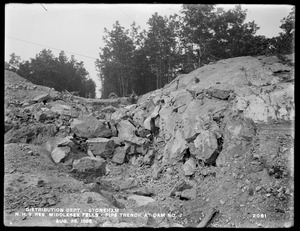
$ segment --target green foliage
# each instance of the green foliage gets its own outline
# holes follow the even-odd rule
[[[18,68],[13,71],[17,72],[21,76],[36,84],[54,88],[55,90],[60,91],[67,90],[71,92],[75,91],[79,91],[79,96],[85,97],[90,96],[93,98],[95,97],[95,90],[96,86],[93,80],[88,78],[88,72],[85,70],[83,62],[77,62],[72,55],[70,61],[62,50],[57,58],[53,55],[51,50],[44,49],[42,51],[29,61],[18,62]],[[12,53],[10,63],[14,62],[16,59]]]

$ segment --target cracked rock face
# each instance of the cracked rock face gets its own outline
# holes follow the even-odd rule
[[[271,57],[259,56],[261,57],[241,57],[223,60],[211,65],[207,65],[193,71],[186,75],[181,75],[163,88],[147,94],[141,97],[138,103],[146,105],[149,102],[156,102],[161,103],[157,99],[158,97],[167,99],[160,106],[160,111],[155,106],[149,114],[154,113],[159,115],[159,120],[158,124],[160,131],[160,136],[163,137],[165,144],[163,158],[164,163],[171,161],[181,159],[183,151],[189,147],[191,154],[200,159],[208,158],[217,148],[217,139],[224,134],[224,141],[244,136],[253,137],[253,133],[245,131],[254,128],[253,123],[265,123],[269,121],[290,120],[294,120],[294,85],[291,81],[294,77],[292,68],[280,62],[279,58]],[[225,118],[220,123],[215,123],[214,118],[221,118]],[[192,136],[198,137],[191,141]],[[195,78],[199,79],[200,81],[195,82]],[[137,109],[136,114],[141,113]],[[148,124],[146,119],[144,123]]]

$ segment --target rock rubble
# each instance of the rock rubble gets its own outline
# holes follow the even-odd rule
[[[112,162],[116,167],[126,164],[142,168],[151,168],[150,178],[155,181],[167,175],[168,179],[174,179],[173,175],[181,171],[186,180],[178,182],[170,188],[169,196],[183,200],[192,201],[199,197],[197,183],[186,182],[198,177],[205,181],[210,178],[217,178],[230,171],[227,167],[233,162],[237,164],[240,158],[252,153],[242,174],[232,176],[237,182],[241,181],[255,174],[259,174],[265,183],[269,181],[266,175],[280,180],[288,174],[279,159],[276,165],[255,154],[254,150],[265,151],[263,145],[254,146],[259,133],[262,125],[293,122],[295,114],[294,98],[293,67],[283,63],[276,57],[251,57],[247,56],[223,60],[197,69],[188,74],[179,76],[161,89],[150,92],[140,97],[136,104],[131,104],[126,98],[103,100],[82,99],[66,93],[60,93],[48,88],[41,88],[25,81],[23,86],[6,85],[5,114],[5,143],[23,143],[44,145],[55,164],[67,164],[72,168],[70,174],[88,184],[110,173],[106,166]],[[141,207],[156,201],[151,196],[155,194],[140,186],[149,179],[145,176],[141,181],[136,176],[109,182],[116,185],[118,190],[131,190],[132,195],[128,197]],[[245,184],[241,184],[238,190],[244,190],[242,197],[249,197],[244,192],[251,192],[251,197],[255,194],[275,195],[281,198],[290,191],[286,188],[268,192],[263,186],[259,185],[251,189]],[[98,192],[118,204],[117,200],[108,193],[112,188],[107,188],[103,182],[98,184]],[[37,91],[20,102],[20,95],[15,95],[15,90],[26,91]],[[219,204],[226,206],[225,199],[218,199]],[[288,148],[282,147],[278,152],[287,152]],[[54,205],[55,201],[50,200],[46,203]],[[7,70],[5,75],[14,75]],[[130,222],[121,224],[130,226]],[[55,142],[48,138],[56,138]],[[274,154],[274,160],[279,158]],[[110,223],[103,223],[104,227]]]

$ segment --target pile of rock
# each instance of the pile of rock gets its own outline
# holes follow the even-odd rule
[[[110,121],[98,119],[91,115],[86,115],[79,119],[73,119],[70,125],[71,133],[77,138],[74,139],[67,137],[60,142],[60,146],[63,143],[70,145],[69,140],[74,144],[75,139],[83,138],[85,139],[86,151],[90,157],[97,157],[105,159],[109,159],[118,164],[122,164],[126,160],[126,156],[135,155],[137,154],[144,155],[148,161],[149,157],[153,155],[153,151],[149,147],[152,141],[148,138],[139,136],[138,130],[129,120],[121,119],[117,122],[113,120]],[[150,130],[147,134],[151,134]]]
[[[57,132],[68,133],[69,131],[70,123],[74,118],[78,118],[80,115],[88,112],[82,105],[78,104],[78,106],[74,107],[70,105],[70,103],[57,98],[52,94],[46,93],[38,95],[31,99],[20,102],[18,101],[14,103],[11,101],[6,102],[5,115],[5,142],[10,143],[16,141],[16,136],[17,138],[23,140],[18,142],[23,142],[24,139],[26,143],[27,142],[30,131],[35,130],[39,130],[48,125],[53,125],[55,132],[50,136],[54,136]],[[39,142],[44,140],[37,141],[35,138],[39,135],[38,133],[34,135],[34,137],[30,142],[41,143]],[[24,132],[19,133],[19,129],[25,128],[29,128],[27,133],[25,130]],[[20,137],[21,133],[24,137]]]
[[[294,120],[294,98],[293,67],[283,63],[276,57],[258,56],[260,57],[240,57],[220,61],[215,64],[201,67],[186,75],[181,75],[165,87],[142,96],[139,100],[137,106],[133,111],[133,120],[146,128],[155,127],[159,128],[159,135],[165,143],[162,163],[166,164],[181,161],[185,162],[187,157],[213,165],[216,163],[222,165],[226,158],[226,153],[233,148],[235,140],[240,140],[244,142],[249,142],[255,134],[256,123],[266,123],[274,121],[287,121]],[[195,81],[196,77],[201,81]]]
[[[208,165],[223,165],[236,141],[249,142],[255,134],[256,128],[256,123],[266,123],[271,121],[294,120],[294,99],[293,68],[283,63],[276,57],[261,57],[241,57],[219,61],[215,64],[203,66],[187,75],[181,75],[163,88],[141,96],[137,103],[126,106],[126,102],[115,104],[117,99],[109,99],[113,102],[96,101],[88,103],[89,107],[78,97],[67,102],[59,97],[53,97],[47,93],[37,96],[29,101],[23,102],[21,107],[9,105],[6,110],[5,125],[6,132],[13,128],[34,123],[50,124],[55,125],[57,132],[62,132],[64,136],[73,135],[84,140],[83,150],[88,158],[100,158],[120,164],[129,161],[133,164],[141,163],[149,165],[158,153],[162,153],[162,165],[182,161],[182,168],[186,177],[194,174],[197,164],[201,161]],[[52,150],[55,162],[62,162],[71,151],[66,147],[56,147],[57,149]],[[163,147],[163,152],[152,147],[159,141]],[[12,142],[12,138],[7,136],[6,142]],[[26,142],[31,139],[27,137]]]

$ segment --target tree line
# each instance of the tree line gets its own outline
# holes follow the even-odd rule
[[[44,49],[36,55],[36,57],[26,61],[21,61],[21,58],[14,53],[10,54],[10,61],[5,63],[5,68],[15,72],[24,78],[30,81],[35,84],[40,85],[46,86],[54,89],[58,91],[62,91],[66,90],[70,92],[76,92],[79,96],[89,98],[95,98],[95,93],[96,85],[94,81],[90,77],[89,79],[89,74],[86,70],[83,62],[79,62],[72,56],[68,59],[63,50],[59,53],[58,57],[55,57],[50,49]]]
[[[95,65],[101,84],[101,98],[107,98],[112,92],[120,96],[128,96],[134,92],[140,95],[159,88],[170,82],[179,74],[185,74],[208,63],[232,57],[245,56],[289,54],[294,52],[294,46],[295,6],[287,17],[282,19],[280,27],[282,31],[278,36],[271,38],[255,34],[259,28],[254,21],[245,23],[246,11],[238,5],[227,11],[214,5],[194,4],[182,6],[180,15],[174,14],[168,17],[154,13],[147,22],[149,28],[143,31],[134,21],[129,29],[125,29],[117,20],[110,31],[104,27],[104,47],[100,48],[99,57],[96,61]],[[50,50],[43,49],[36,57],[26,61],[21,61],[20,57],[13,53],[9,61],[5,63],[5,68],[14,72],[36,84],[51,87],[58,91],[67,90],[71,92],[78,92],[79,96],[95,98],[96,83],[91,79],[82,62],[77,61],[72,55],[69,60],[62,50],[56,58]]]
[[[105,27],[103,39],[105,46],[100,49],[99,58],[95,63],[102,86],[101,90],[102,98],[107,98],[112,91],[119,96],[127,96],[134,92],[140,95],[162,87],[171,81],[179,74],[187,73],[206,64],[223,59],[241,56],[247,56],[283,54],[289,54],[294,52],[294,40],[295,6],[286,18],[282,19],[280,27],[283,31],[277,37],[269,38],[255,34],[259,28],[254,21],[245,23],[246,11],[238,5],[227,11],[214,5],[183,5],[181,9],[181,15],[162,16],[157,13],[153,14],[147,23],[150,29],[143,30],[133,22],[130,28],[126,30],[117,20],[110,32]]]

